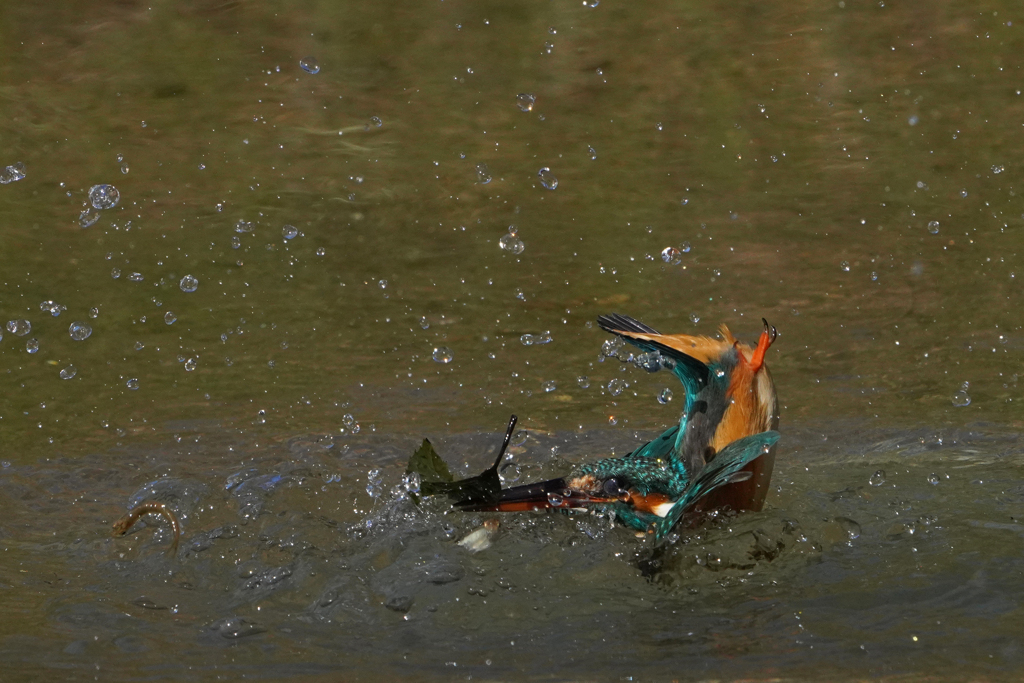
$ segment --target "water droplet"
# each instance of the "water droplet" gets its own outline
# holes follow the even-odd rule
[[[928,231],[932,234],[939,234],[940,225],[939,221],[933,221],[928,222]]]
[[[113,185],[105,184],[99,184],[91,187],[89,191],[89,199],[92,207],[98,210],[111,209],[115,207],[118,203],[120,198],[119,192]]]
[[[190,358],[184,362],[184,367],[185,371],[190,372],[195,370],[197,366],[197,360],[194,358]]]
[[[526,346],[547,344],[554,340],[549,332],[544,333],[535,335],[533,334],[525,334],[520,337],[521,343]]]
[[[134,346],[135,351],[140,351],[144,349],[144,345],[141,341],[137,341]]]
[[[720,368],[716,369],[715,374],[716,378],[721,379],[725,377],[726,376],[726,372],[723,368]]]
[[[33,354],[39,351],[39,343],[37,339],[33,338],[26,341],[26,350],[29,354]]]
[[[120,166],[120,170],[122,174],[126,174],[125,175],[129,173],[130,169],[129,165],[126,163],[122,163]]]
[[[680,250],[684,253],[689,253],[692,249],[691,245],[688,241],[684,241],[680,246]]]
[[[78,221],[81,228],[87,228],[98,222],[101,213],[90,206],[82,210],[79,216]]]
[[[479,163],[476,165],[477,179],[478,183],[483,184],[488,184],[492,179],[487,164],[483,163]]]
[[[321,257],[325,255],[327,253],[326,252],[325,248],[321,247],[316,250],[316,255]]]
[[[88,312],[88,316],[93,319],[97,318],[99,314],[99,309],[95,307],[91,308]]]
[[[235,226],[235,233],[249,233],[253,232],[253,222],[248,222],[243,219],[239,219]]]
[[[521,93],[517,96],[516,101],[517,105],[521,111],[526,112],[532,111],[536,100],[536,98],[533,94]]]
[[[597,160],[597,153],[594,147],[592,146],[588,146],[588,152],[592,160]]]
[[[602,355],[609,357],[617,357],[621,351],[625,348],[625,343],[621,338],[615,337],[617,338],[610,339],[603,342],[601,351]]]
[[[500,467],[499,474],[503,484],[513,483],[519,480],[521,476],[521,469],[519,465],[514,462],[509,462]]]
[[[618,421],[616,417],[614,415],[610,415],[608,418],[608,422],[611,426],[617,425]]]
[[[296,237],[299,233],[298,229],[291,225],[284,225],[282,229],[282,235],[285,240],[290,240]]]
[[[32,327],[30,321],[23,319],[17,319],[15,320],[11,320],[6,323],[6,327],[7,331],[18,336],[25,336],[30,332]]]
[[[658,402],[664,405],[669,403],[673,397],[673,392],[668,388],[664,388],[660,393],[657,398]]]
[[[112,279],[118,279],[121,275],[121,270],[115,267],[116,268],[112,268],[111,275]]]
[[[688,198],[684,198],[680,200],[680,204],[683,206],[684,206],[688,205],[689,201],[689,199]]]
[[[961,389],[954,394],[952,398],[952,404],[957,407],[964,407],[969,406],[971,402],[971,398],[966,389]]]
[[[690,315],[690,319],[693,324],[695,324],[699,323],[700,319],[700,317],[695,313],[691,313]]]
[[[663,125],[661,122],[657,122],[659,123],[656,123],[656,130],[661,131],[663,130]]]
[[[682,261],[680,252],[677,248],[669,246],[662,250],[661,257],[664,262],[673,265],[679,265]]]
[[[377,116],[372,116],[370,120],[371,124],[375,127],[382,127],[383,124],[382,119]]]
[[[67,307],[48,299],[40,304],[40,310],[42,311],[51,313],[51,315],[55,317],[59,316],[61,312],[65,311]]]
[[[128,275],[128,280],[135,282],[140,282],[144,280],[144,278],[141,273],[134,272]]]
[[[168,310],[164,316],[164,320],[167,325],[170,325],[177,321],[176,315],[172,311]]]
[[[92,333],[92,328],[87,324],[83,322],[78,322],[76,321],[71,324],[69,328],[69,334],[72,339],[76,341],[82,341],[88,338]]]
[[[386,289],[388,284],[386,280],[382,279],[378,281],[378,286],[382,289]]]
[[[589,388],[590,384],[589,378],[586,376],[580,376],[576,379],[578,384],[581,388],[585,389]]]
[[[886,475],[884,470],[876,470],[869,478],[869,484],[874,487],[882,486],[886,480]]]
[[[543,382],[542,386],[546,394],[547,393],[554,392],[557,388],[557,383],[553,380],[548,380],[550,381]]]
[[[139,390],[139,380],[136,378],[132,378],[126,381],[126,385],[129,390]]]
[[[441,346],[433,349],[432,357],[435,362],[446,364],[451,362],[454,356],[452,350],[447,347]]]
[[[421,329],[425,329],[423,330],[429,329],[430,325],[426,317],[424,315],[420,320],[419,324],[420,324]]]
[[[0,173],[0,184],[7,184],[21,180],[26,176],[24,163],[17,162],[16,163],[5,167]]]
[[[842,261],[840,265],[841,270],[845,272],[849,272],[850,270],[850,265],[848,261]]]
[[[966,189],[962,189],[960,192],[960,196],[965,199],[968,195],[968,191]]]
[[[990,168],[993,174],[998,174],[1002,173],[1005,169],[1006,168],[1002,165],[994,165]]]
[[[525,244],[515,233],[511,232],[502,236],[499,240],[499,247],[504,250],[516,255],[521,254],[525,249]]]
[[[547,500],[549,504],[553,507],[557,507],[561,506],[563,502],[563,498],[558,494],[550,491],[547,495]]]
[[[77,372],[77,368],[73,365],[69,365],[60,371],[59,375],[61,379],[67,380],[71,379],[76,376]]]
[[[515,291],[515,297],[520,300],[525,301],[526,301],[526,296],[524,292],[520,289],[517,288]]]
[[[609,381],[607,389],[612,396],[617,396],[621,394],[624,389],[628,386],[626,382],[618,378],[616,378]]]
[[[199,282],[197,278],[189,274],[188,274],[181,278],[179,285],[182,292],[190,293],[195,292],[198,287]]]
[[[538,175],[541,184],[545,189],[554,190],[558,187],[558,179],[553,175],[548,167],[543,167],[538,171]]]
[[[835,520],[849,539],[852,540],[859,538],[862,532],[861,527],[857,521],[844,517],[836,517]]]
[[[935,473],[930,473],[927,478],[927,482],[932,485],[936,485],[940,482],[939,476]]]
[[[301,69],[312,75],[316,74],[320,71],[320,67],[316,58],[308,56],[299,60],[299,65]]]

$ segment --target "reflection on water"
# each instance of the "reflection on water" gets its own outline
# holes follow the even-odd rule
[[[1009,622],[1022,586],[1013,549],[1019,541],[1019,302],[1021,59],[1017,6],[838,2],[818,5],[550,3],[445,2],[437,5],[341,4],[281,12],[249,4],[9,6],[0,76],[0,369],[8,379],[0,398],[0,586],[5,594],[0,661],[31,673],[48,665],[124,678],[195,671],[457,675],[484,677],[703,677],[990,673],[1018,669],[1021,644]],[[751,340],[766,317],[782,335],[768,358],[781,395],[782,440],[770,509],[689,532],[663,557],[598,518],[508,517],[480,553],[456,545],[485,519],[414,508],[398,490],[403,462],[426,434],[464,475],[479,469],[494,441],[485,431],[517,412],[525,429],[514,473],[522,483],[633,445],[677,418],[679,386],[669,374],[609,347],[591,321],[618,310],[666,332],[713,334],[720,322]],[[122,540],[107,539],[110,525],[137,496],[156,496],[182,513],[186,536],[176,557],[164,556],[167,529],[149,517]]]

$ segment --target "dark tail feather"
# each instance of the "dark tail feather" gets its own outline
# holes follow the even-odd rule
[[[599,326],[605,331],[621,337],[631,344],[647,352],[658,351],[662,356],[672,359],[677,365],[676,373],[688,391],[695,394],[708,384],[709,370],[705,364],[677,350],[656,341],[633,338],[633,334],[661,335],[657,331],[630,317],[615,313],[598,317]]]
[[[660,545],[681,517],[687,511],[704,496],[723,485],[736,481],[744,475],[739,473],[745,466],[767,452],[781,438],[777,431],[767,431],[734,441],[717,454],[713,460],[705,466],[693,481],[688,485],[681,498],[674,505],[666,517],[655,522],[653,526],[656,544]]]

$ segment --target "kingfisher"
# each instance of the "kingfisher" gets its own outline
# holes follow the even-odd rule
[[[562,478],[500,490],[493,500],[465,499],[455,506],[468,511],[585,510],[612,513],[617,521],[641,534],[651,534],[659,546],[686,513],[728,508],[738,511],[762,509],[774,464],[774,447],[779,438],[777,399],[774,383],[764,359],[767,351],[777,338],[777,331],[762,319],[764,327],[755,348],[736,340],[723,323],[719,339],[681,334],[665,335],[626,315],[612,314],[598,317],[600,327],[646,352],[659,354],[665,367],[670,367],[685,389],[685,404],[680,420],[661,435],[627,455],[581,465]]]

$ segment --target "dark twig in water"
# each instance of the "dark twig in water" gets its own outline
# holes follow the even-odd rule
[[[135,506],[126,514],[115,522],[112,527],[114,536],[123,536],[143,515],[152,513],[162,515],[167,521],[173,530],[173,539],[168,551],[171,555],[176,552],[181,534],[181,526],[176,516],[165,504],[153,501],[146,501]]]

